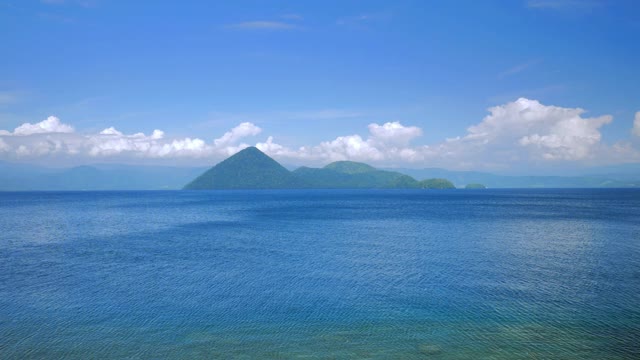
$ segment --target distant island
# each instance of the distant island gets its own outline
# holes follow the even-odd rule
[[[248,147],[223,161],[208,170],[186,185],[183,189],[190,190],[223,189],[298,189],[307,188],[332,189],[455,189],[454,185],[448,179],[436,178],[419,181],[408,175],[397,172],[377,169],[367,164],[349,161],[339,161],[331,163],[322,168],[300,167],[293,171],[288,170],[276,161],[255,147]]]

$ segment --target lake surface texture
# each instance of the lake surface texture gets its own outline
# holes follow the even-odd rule
[[[575,190],[385,191],[295,191],[264,191],[0,193],[0,359],[112,358],[121,359],[207,358],[238,359],[640,359],[640,190]]]

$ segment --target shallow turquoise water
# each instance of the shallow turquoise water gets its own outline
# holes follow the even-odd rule
[[[514,359],[640,359],[640,191],[632,190],[328,191],[283,191],[0,193],[0,358],[142,358],[231,358]]]

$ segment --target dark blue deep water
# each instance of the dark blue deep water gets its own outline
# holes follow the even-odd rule
[[[640,190],[314,191],[279,191],[0,193],[0,359],[112,358],[119,359],[211,358],[232,359],[328,359],[640,359]]]

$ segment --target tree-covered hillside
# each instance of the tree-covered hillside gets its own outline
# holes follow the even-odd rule
[[[323,168],[317,168],[301,167],[291,172],[274,160],[254,147],[249,147],[228,158],[207,171],[184,187],[189,190],[216,189],[291,189],[310,188],[327,189],[331,188],[352,189],[372,189],[376,188],[387,189],[395,188],[400,189],[412,189],[427,188],[440,189],[453,188],[452,184],[444,179],[432,179],[419,182],[410,176],[393,171],[379,170],[367,164],[348,161],[340,161],[329,164]]]
[[[323,168],[314,168],[302,167],[295,170],[294,174],[301,178],[305,183],[314,188],[416,188],[417,181],[409,176],[397,172],[380,170],[363,163],[347,161],[340,161],[329,164]]]
[[[350,161],[337,161],[329,164],[324,167],[324,169],[332,170],[338,172],[348,174],[353,174],[366,173],[379,170],[367,164]]]
[[[207,171],[185,186],[185,189],[191,190],[214,189],[275,189],[298,188],[306,187],[303,181],[294,175],[277,162],[256,148],[254,147],[248,147],[223,161]]]
[[[453,183],[446,179],[438,178],[434,178],[432,179],[428,179],[418,182],[420,183],[420,187],[426,189],[454,189],[456,188]]]

